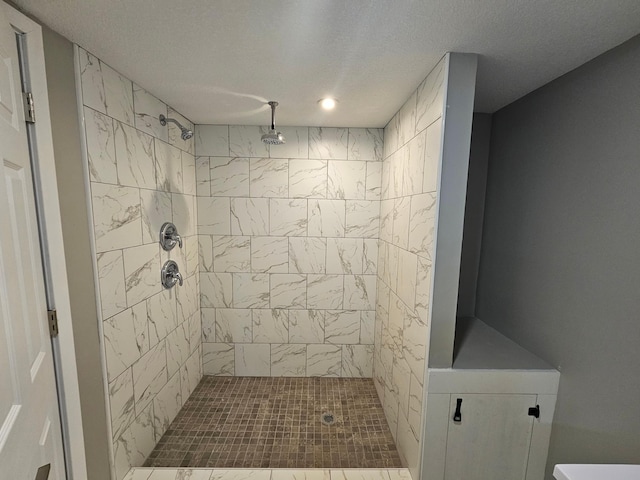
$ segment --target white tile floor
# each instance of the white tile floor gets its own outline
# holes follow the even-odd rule
[[[135,467],[131,469],[123,480],[412,480],[408,469],[272,469],[196,469],[152,468]]]

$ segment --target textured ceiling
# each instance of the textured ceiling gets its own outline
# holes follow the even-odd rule
[[[234,0],[13,0],[20,8],[93,53],[197,123],[269,124],[269,112],[264,103],[271,98],[280,102],[276,120],[279,125],[352,126],[383,127],[446,51],[479,53],[476,111],[492,112],[613,47],[640,32],[640,1],[636,0]],[[327,94],[339,99],[338,107],[331,113],[320,112],[316,101]]]

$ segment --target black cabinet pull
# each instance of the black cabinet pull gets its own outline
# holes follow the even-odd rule
[[[456,422],[461,422],[462,417],[461,414],[461,409],[462,399],[458,398],[456,402],[457,402],[456,409],[453,417],[453,421]]]
[[[537,418],[541,417],[540,416],[540,409],[539,405],[534,406],[536,407],[532,407],[528,409],[528,415]]]

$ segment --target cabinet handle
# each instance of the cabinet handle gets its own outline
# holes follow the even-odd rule
[[[540,416],[540,409],[539,405],[534,406],[536,407],[532,407],[528,409],[528,415],[537,418],[541,417]]]
[[[457,402],[456,409],[453,417],[453,421],[456,422],[461,422],[462,418],[461,413],[461,409],[462,399],[458,398],[456,402]]]

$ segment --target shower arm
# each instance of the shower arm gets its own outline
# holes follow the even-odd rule
[[[187,130],[181,123],[176,120],[172,118],[169,118],[162,114],[160,114],[159,119],[160,123],[162,126],[166,126],[167,122],[171,122],[175,124],[182,130]]]
[[[271,107],[271,130],[275,132],[275,112],[277,105],[278,107],[278,102],[272,101],[268,102],[268,103]]]

